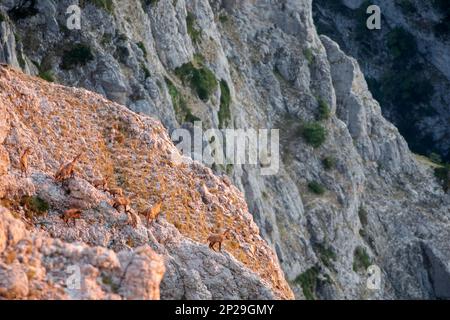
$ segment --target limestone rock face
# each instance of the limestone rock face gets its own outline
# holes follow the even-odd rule
[[[412,154],[398,130],[382,116],[379,104],[369,91],[359,63],[328,37],[318,35],[313,19],[312,1],[161,0],[142,6],[143,1],[113,1],[110,9],[83,1],[81,30],[67,30],[65,12],[71,1],[36,0],[36,12],[19,20],[10,14],[14,1],[3,1],[0,8],[7,15],[1,26],[17,34],[15,55],[23,57],[23,72],[46,77],[49,71],[57,83],[94,91],[139,113],[135,114],[118,104],[86,91],[47,83],[3,67],[1,76],[0,91],[7,121],[0,117],[0,136],[8,156],[0,159],[0,197],[8,198],[38,195],[50,205],[47,216],[31,215],[26,207],[8,200],[10,210],[41,228],[50,237],[69,243],[76,241],[114,251],[121,261],[129,262],[133,251],[147,245],[164,259],[166,272],[160,286],[161,298],[292,298],[291,288],[297,298],[359,299],[444,298],[448,296],[449,254],[446,245],[449,239],[450,199],[435,178],[429,162]],[[172,161],[177,152],[164,128],[190,127],[197,118],[202,120],[204,128],[257,128],[280,129],[280,169],[276,175],[260,176],[260,168],[250,165],[207,168],[194,161],[183,163]],[[111,186],[124,188],[127,195],[138,195],[129,214],[112,208],[112,196],[93,187],[92,181],[109,176]],[[195,85],[185,79],[187,67],[209,70],[217,80],[206,98],[200,99]],[[55,182],[52,177],[57,168],[74,157],[80,150],[85,152],[76,176],[63,185]],[[207,235],[231,227],[231,239],[224,244],[225,253],[217,254],[206,249]],[[39,147],[31,158],[31,177],[22,179],[17,171],[19,153],[27,145]],[[327,134],[321,146],[312,147],[303,136],[305,124],[318,124]],[[163,194],[167,196],[160,219],[148,226],[140,211],[158,202]],[[125,278],[129,289],[118,287],[119,297],[152,296],[145,287],[137,288],[132,277]],[[65,225],[60,215],[71,206],[83,207],[82,217]],[[67,65],[77,44],[83,46],[86,59]],[[133,264],[132,272],[140,272],[143,263],[151,263],[145,251]],[[375,270],[378,281],[375,289],[368,285],[368,270]],[[323,187],[324,193],[319,195],[311,191],[311,184]],[[361,1],[344,1],[349,8],[359,8]],[[222,98],[227,86],[229,90],[229,105]]]
[[[20,68],[18,61],[16,53],[16,43],[14,37],[14,33],[12,32],[12,28],[10,24],[6,22],[2,21],[0,24],[0,61],[4,62],[16,67]],[[3,12],[2,15],[3,17]]]
[[[313,5],[314,20],[319,31],[339,43],[344,51],[358,60],[362,69],[383,109],[383,114],[397,126],[415,152],[427,155],[432,152],[438,153],[448,160],[450,156],[447,142],[449,133],[448,118],[448,106],[450,102],[450,58],[447,54],[450,50],[450,33],[448,29],[450,14],[448,3],[444,1],[422,1],[418,0],[402,1],[376,0],[370,2],[371,5],[378,5],[381,11],[381,30],[370,31],[364,28],[366,20],[369,16],[366,12],[369,2],[361,0],[350,0],[334,2],[323,0],[314,0]],[[397,45],[404,48],[396,52]]]

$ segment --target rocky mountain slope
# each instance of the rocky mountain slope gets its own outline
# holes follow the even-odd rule
[[[414,152],[426,155],[437,152],[445,161],[450,159],[448,140],[450,136],[448,123],[450,99],[450,46],[450,3],[445,0],[430,0],[426,1],[410,0],[376,0],[372,1],[356,0],[339,0],[333,1],[313,0],[314,19],[320,33],[325,34],[340,44],[346,53],[358,59],[371,90],[382,106],[383,114],[398,127]],[[369,15],[365,13],[369,4],[377,4],[381,10],[381,30],[369,30],[364,26]]]
[[[242,192],[262,236],[274,250],[286,277],[297,298],[367,299],[394,298],[446,298],[450,297],[449,234],[449,198],[433,175],[433,168],[423,159],[417,160],[396,128],[383,118],[379,104],[373,99],[357,61],[347,56],[336,43],[324,36],[319,37],[313,22],[311,1],[286,0],[282,1],[187,0],[169,1],[79,1],[82,12],[82,30],[67,30],[65,12],[71,1],[35,0],[16,7],[18,1],[2,1],[1,46],[5,61],[29,73],[67,85],[82,87],[95,91],[133,110],[158,117],[169,130],[182,126],[191,129],[193,120],[202,119],[204,128],[280,128],[281,168],[275,176],[261,176],[256,166],[212,166],[216,174],[226,173]],[[290,297],[269,248],[265,250],[272,269],[252,269],[266,281],[275,273],[270,283],[279,297]],[[185,223],[177,226],[181,234],[195,240],[201,239],[204,228],[202,216],[191,215],[192,226],[183,231]],[[381,285],[377,290],[368,289],[366,268],[373,264],[380,268]],[[249,251],[247,236],[232,255],[247,266],[251,263]],[[184,297],[178,290],[163,290],[173,282],[162,280],[161,297]],[[126,169],[128,162],[117,162],[118,175],[135,177],[139,173]],[[256,282],[250,293],[267,298],[260,287]],[[252,221],[245,213],[245,202],[240,198],[238,208],[242,208],[244,221]],[[200,297],[221,297],[218,290]],[[90,117],[99,117],[94,108]],[[129,120],[122,126],[128,132]],[[225,192],[218,187],[218,198]],[[208,173],[209,181],[218,179]],[[191,289],[197,281],[184,286]],[[146,137],[132,140],[137,144]],[[195,74],[200,81],[190,81]],[[183,252],[172,247],[169,252]],[[126,181],[116,181],[131,187]],[[181,220],[166,220],[175,224]],[[99,159],[98,164],[109,163]],[[194,291],[204,292],[197,286]]]
[[[0,197],[2,202],[0,225],[0,295],[9,298],[136,298],[141,299],[158,298],[161,283],[161,299],[249,299],[292,298],[292,293],[285,281],[275,255],[261,237],[241,194],[226,177],[213,176],[211,170],[195,162],[176,164],[172,159],[180,156],[160,123],[148,117],[140,116],[117,104],[109,102],[100,96],[84,90],[68,88],[26,76],[17,71],[2,67],[0,71],[1,155]],[[106,192],[93,186],[94,180],[107,176],[109,188],[122,187],[128,197],[134,195],[129,214],[121,208],[113,208],[113,198]],[[83,156],[75,177],[57,183],[53,177],[60,165],[71,160],[82,151]],[[231,239],[224,242],[224,253],[216,253],[207,247],[206,240],[209,234],[230,227]],[[71,265],[79,266],[84,290],[71,292],[65,282],[69,275],[64,272]],[[140,212],[164,198],[160,219],[148,224]],[[23,150],[28,147],[33,150],[30,160],[30,177],[25,177],[20,173],[18,160]],[[83,213],[77,219],[64,221],[64,212],[72,208],[81,208]]]

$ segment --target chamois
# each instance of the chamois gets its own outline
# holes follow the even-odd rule
[[[64,222],[65,222],[67,226],[69,222],[69,220],[73,220],[75,224],[75,219],[80,219],[81,217],[81,213],[82,213],[81,209],[73,208],[65,211],[62,218]]]
[[[20,169],[23,177],[24,173],[26,178],[28,175],[28,159],[29,155],[33,153],[32,149],[29,147],[27,147],[23,152],[21,156],[20,157]]]
[[[134,197],[118,196],[120,197],[115,197],[114,200],[113,207],[117,210],[119,210],[122,205],[126,214],[127,213],[129,212],[129,207],[131,203],[131,199]]]
[[[83,154],[84,153],[80,153],[71,161],[61,166],[57,172],[56,171],[55,177],[54,177],[56,181],[61,181],[65,180],[74,176],[75,172],[75,166],[76,164]]]
[[[161,200],[153,206],[149,207],[142,212],[140,213],[145,216],[147,221],[147,228],[149,225],[150,221],[155,221],[160,214],[163,201],[164,200]]]
[[[226,229],[223,233],[219,234],[211,234],[207,239],[207,240],[209,243],[209,248],[215,251],[214,246],[217,243],[219,243],[219,252],[221,251],[221,247],[222,243],[225,239],[228,239],[228,235],[230,231],[230,229]]]
[[[123,197],[124,195],[123,190],[120,188],[111,188],[107,189],[110,194],[115,197]]]
[[[98,180],[94,180],[92,183],[93,186],[98,189],[100,188],[104,191],[107,191],[108,189],[108,181],[106,177],[103,178]]]

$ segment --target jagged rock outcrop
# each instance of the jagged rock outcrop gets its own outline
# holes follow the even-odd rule
[[[313,0],[314,19],[320,33],[328,36],[340,44],[344,51],[358,60],[374,95],[380,102],[385,116],[397,126],[414,152],[429,156],[432,152],[439,154],[446,160],[450,158],[448,140],[449,133],[448,118],[448,106],[450,102],[450,59],[448,53],[450,49],[450,8],[447,1],[424,1],[414,0],[404,1],[376,0],[372,1],[358,0],[341,0],[337,1]],[[368,30],[365,26],[369,16],[366,12],[367,7],[372,4],[378,5],[381,11],[381,30]]]
[[[224,177],[214,177],[210,171],[194,163],[185,168],[173,168],[163,152],[151,157],[143,153],[127,153],[128,148],[152,144],[154,137],[141,128],[149,123],[154,136],[164,129],[146,117],[139,126],[133,116],[115,104],[99,107],[97,97],[74,89],[75,94],[86,98],[89,106],[79,106],[88,119],[78,124],[67,106],[56,116],[49,114],[57,129],[47,127],[31,113],[22,114],[28,122],[46,128],[41,135],[65,138],[66,130],[86,126],[96,118],[107,119],[94,133],[70,142],[80,146],[98,145],[99,150],[115,150],[102,157],[89,156],[97,171],[91,173],[83,163],[84,179],[76,179],[64,188],[54,186],[48,176],[68,154],[51,153],[52,157],[34,156],[33,163],[42,173],[34,173],[28,185],[60,210],[68,200],[86,205],[87,214],[112,211],[103,218],[114,226],[128,219],[110,208],[107,195],[93,191],[86,182],[102,173],[116,177],[118,183],[154,204],[161,193],[171,190],[173,204],[162,222],[151,228],[156,241],[147,232],[126,228],[127,232],[111,233],[101,225],[98,233],[92,233],[81,219],[73,228],[65,228],[59,217],[46,217],[55,220],[49,231],[59,238],[74,240],[77,236],[96,245],[110,244],[116,250],[127,248],[128,235],[137,246],[148,242],[157,253],[167,257],[166,275],[161,284],[161,297],[166,298],[271,297],[266,281],[279,297],[291,297],[277,266],[277,258],[297,298],[357,299],[446,298],[450,284],[443,279],[448,279],[449,199],[436,180],[428,163],[416,159],[395,127],[383,118],[379,105],[372,97],[356,60],[350,58],[330,39],[318,35],[312,19],[312,1],[278,1],[162,0],[143,6],[141,1],[112,1],[112,8],[104,8],[82,1],[82,30],[66,30],[64,13],[70,1],[36,0],[36,13],[15,21],[10,13],[3,22],[22,37],[22,49],[16,50],[16,56],[23,56],[23,69],[47,78],[49,69],[57,82],[95,91],[134,110],[158,117],[167,128],[190,127],[193,120],[200,118],[205,128],[280,128],[281,165],[277,175],[261,176],[257,166],[214,167],[217,173],[225,172],[245,195],[248,211],[243,199]],[[205,250],[198,243],[207,237],[206,230],[234,225],[234,230],[248,230],[250,234],[233,232],[234,241],[225,249],[238,260],[251,268],[255,274],[244,273],[227,254],[209,259],[192,260],[181,257]],[[196,86],[183,77],[186,68],[200,69],[217,80],[202,87],[208,94],[200,98]],[[312,146],[304,136],[305,127],[312,124],[327,136],[321,145]],[[368,289],[366,269],[371,263],[379,267],[381,284],[378,290]],[[82,44],[87,58],[67,67],[67,60],[76,44]],[[143,171],[151,178],[144,179],[133,164],[144,158],[151,168]],[[10,166],[14,167],[19,151],[8,151]],[[262,236],[276,253],[276,257],[260,237],[249,213],[253,216]],[[209,191],[205,203],[201,194],[203,181]],[[168,136],[163,133],[165,150],[172,151]],[[13,9],[11,0],[1,4],[4,12]],[[246,280],[226,277],[239,271]],[[148,188],[159,175],[165,176],[171,175]],[[119,112],[120,117],[109,119],[107,114]],[[229,91],[228,103],[222,99],[227,87]],[[180,241],[170,242],[172,231]],[[83,201],[85,193],[96,199]],[[36,87],[36,96],[46,94]],[[46,165],[42,159],[56,159]],[[67,187],[75,196],[65,195]],[[181,278],[184,286],[174,286]],[[221,279],[220,286],[211,276]],[[206,261],[216,261],[211,268]],[[77,104],[75,97],[67,103]],[[239,221],[231,222],[237,213]],[[185,212],[198,211],[194,216]]]
[[[82,243],[69,243],[54,239],[38,229],[30,230],[29,221],[27,225],[17,217],[17,213],[13,214],[1,206],[0,216],[0,297],[10,299],[160,299],[160,293],[159,286],[165,270],[163,259],[147,246],[116,253],[103,247],[91,247]]]
[[[16,216],[15,220],[3,207],[2,216],[7,224],[20,224],[19,230],[12,232],[6,224],[2,239],[19,238],[13,243],[2,241],[1,261],[4,267],[0,282],[0,293],[12,292],[8,298],[34,298],[30,293],[30,286],[41,286],[52,279],[52,273],[58,274],[55,290],[67,289],[64,285],[64,269],[71,264],[80,265],[87,291],[57,295],[50,291],[41,297],[59,298],[105,298],[150,299],[159,298],[159,283],[165,270],[161,285],[161,297],[167,299],[259,299],[292,298],[292,293],[284,278],[275,255],[261,237],[240,193],[226,178],[213,175],[211,171],[198,163],[173,163],[172,158],[180,156],[160,123],[146,116],[140,116],[117,104],[109,102],[98,95],[79,89],[67,88],[24,75],[17,71],[0,67],[0,91],[3,123],[1,135],[9,163],[3,163],[8,172],[0,176],[2,206],[6,207]],[[31,265],[20,257],[10,257],[10,252],[17,253],[16,243],[33,237],[49,243],[33,246],[38,253],[29,258],[45,269],[31,285],[26,283],[24,276]],[[135,195],[129,214],[112,206],[113,199],[109,193],[95,188],[92,183],[97,177],[108,177],[110,187],[122,187],[127,195]],[[208,248],[206,242],[207,234],[226,227],[232,229],[232,236],[224,245],[224,253],[216,253]],[[59,166],[82,152],[76,176],[57,183],[53,177]],[[162,217],[148,226],[139,212],[163,197]],[[30,176],[25,179],[18,170],[18,158],[24,147],[31,147],[34,152],[30,159]],[[65,210],[79,207],[82,211],[81,217],[65,222],[62,218]],[[55,250],[66,259],[54,265],[45,259]],[[210,200],[208,204],[203,201],[200,188],[203,183],[209,188]],[[98,283],[101,276],[108,283],[110,292]],[[18,261],[23,265],[20,269],[11,266]],[[24,222],[28,227],[30,235],[25,234]]]

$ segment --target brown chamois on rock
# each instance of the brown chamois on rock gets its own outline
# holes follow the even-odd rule
[[[151,222],[155,221],[158,217],[160,215],[162,206],[164,199],[164,197],[154,205],[150,207],[149,207],[140,213],[145,217],[146,217],[147,224],[147,228],[149,226],[150,222],[151,220]]]
[[[117,197],[123,197],[124,195],[123,190],[121,188],[117,187],[118,188],[108,188],[107,190],[112,196]]]
[[[75,219],[80,219],[81,217],[82,210],[77,208],[73,208],[66,210],[63,214],[62,220],[67,224],[65,225],[69,225],[69,221],[72,220],[75,224]]]
[[[84,153],[80,153],[71,161],[61,166],[56,173],[54,177],[56,181],[62,181],[73,177],[75,173],[75,166],[83,154]]]
[[[200,187],[200,192],[202,199],[202,201],[206,204],[210,204],[212,201],[212,195],[209,191],[205,183],[203,181]]]
[[[207,240],[209,243],[209,248],[215,251],[214,246],[217,243],[219,243],[219,252],[221,251],[221,247],[222,243],[225,239],[228,239],[228,235],[230,231],[230,230],[228,227],[223,233],[219,234],[211,234],[207,239]]]
[[[130,209],[131,200],[137,197],[134,195],[129,197],[123,196],[119,196],[114,198],[113,206],[116,210],[120,210],[121,205],[124,209],[125,213],[129,213]]]
[[[104,177],[104,178],[96,180],[93,181],[92,184],[95,188],[100,189],[101,187],[101,190],[106,191],[108,190],[108,182],[107,177]]]
[[[28,175],[28,159],[29,155],[33,153],[32,149],[29,147],[27,147],[23,152],[20,157],[19,161],[20,165],[20,169],[23,177],[24,174],[26,178]]]
[[[138,216],[132,211],[131,211],[127,213],[128,217],[129,224],[134,228],[136,228],[138,224]]]

